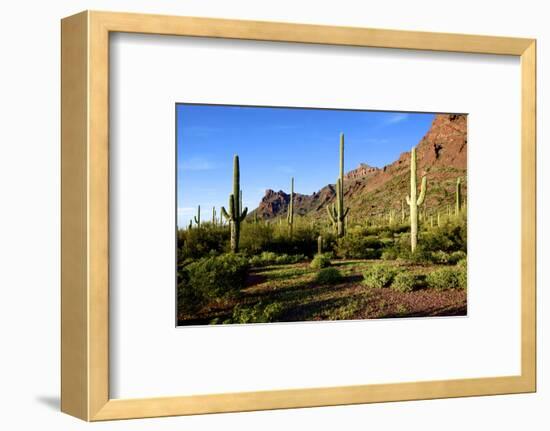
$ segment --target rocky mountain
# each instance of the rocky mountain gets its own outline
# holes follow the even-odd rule
[[[419,183],[421,174],[427,175],[428,185],[425,206],[426,212],[445,211],[454,204],[454,193],[457,176],[461,178],[463,185],[463,195],[466,196],[467,179],[466,175],[467,155],[467,116],[462,114],[437,114],[429,130],[417,145],[417,173]],[[409,192],[410,152],[404,152],[394,162],[381,168],[372,167],[365,163],[346,173],[344,183],[344,197],[347,205],[351,208],[350,213],[351,221],[368,217],[384,217],[392,208],[400,212],[402,203]],[[332,183],[311,195],[295,194],[294,208],[297,215],[311,217],[316,219],[326,217],[325,206],[335,200],[335,189]],[[282,191],[267,190],[259,205],[252,213],[256,212],[259,218],[269,220],[285,215],[288,207],[290,195]]]

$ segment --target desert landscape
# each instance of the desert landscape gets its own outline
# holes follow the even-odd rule
[[[216,179],[229,191],[225,205],[197,205],[188,219],[178,220],[177,239],[177,325],[231,324],[447,316],[463,316],[467,313],[467,116],[462,114],[435,114],[422,138],[390,163],[380,167],[370,166],[367,151],[358,167],[347,170],[346,153],[355,143],[344,133],[332,137],[334,182],[323,186],[311,194],[296,193],[293,188],[302,180],[299,172],[281,173],[288,185],[286,191],[267,189],[255,206],[243,206],[243,197],[248,191],[241,179],[248,174],[243,164],[246,154],[236,154],[226,163],[231,163],[231,174]]]

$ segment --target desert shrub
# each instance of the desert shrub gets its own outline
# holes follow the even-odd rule
[[[259,255],[255,255],[250,257],[249,261],[250,265],[254,267],[274,265],[277,264],[292,264],[300,262],[305,260],[306,256],[302,254],[291,255],[285,254],[281,254],[279,255],[273,252],[263,252]]]
[[[382,253],[380,258],[383,260],[394,260],[398,258],[398,254],[396,250],[393,248],[389,248],[385,250]]]
[[[456,223],[451,223],[432,229],[429,231],[423,231],[420,233],[418,241],[425,251],[434,252],[441,250],[448,253],[460,250],[466,253],[467,241],[466,223],[458,222]]]
[[[377,259],[380,257],[383,244],[376,236],[365,236],[360,233],[353,232],[337,240],[336,249],[336,254],[340,257],[347,259],[351,258],[354,259]]]
[[[325,268],[331,265],[331,258],[329,254],[325,253],[321,254],[317,254],[313,259],[310,264],[310,267],[314,269],[318,269]]]
[[[243,255],[227,253],[219,256],[204,258],[187,266],[185,269],[188,275],[187,289],[191,289],[193,292],[186,292],[185,295],[195,296],[203,302],[236,296],[244,286],[248,270],[248,260]]]
[[[204,299],[201,293],[192,288],[189,282],[189,271],[184,267],[178,268],[177,279],[178,280],[177,287],[177,292],[178,308],[187,312],[192,312],[197,310],[204,303]]]
[[[407,242],[401,239],[395,242],[393,246],[388,248],[383,251],[383,255],[385,252],[386,260],[393,260],[389,258],[395,256],[394,260],[396,259],[419,263],[432,262],[432,256],[430,252],[424,249],[422,245],[418,245],[415,251],[413,253],[410,249],[410,240],[411,239],[407,238]]]
[[[272,265],[276,263],[277,258],[277,254],[273,252],[265,251],[259,255],[260,262],[264,265]]]
[[[467,260],[468,259],[464,258],[457,262],[456,266],[457,272],[458,270],[459,287],[463,289],[467,289]]]
[[[414,254],[410,249],[410,235],[406,233],[397,235],[391,242],[387,242],[386,246],[382,251],[381,258],[384,260],[393,260],[397,259],[420,263],[428,262],[432,261],[431,253],[425,249],[421,243],[418,244]]]
[[[306,256],[302,254],[298,254],[290,255],[286,254],[282,254],[276,257],[276,263],[279,264],[292,264],[300,262],[306,259]]]
[[[422,285],[423,279],[422,275],[412,273],[407,271],[403,271],[396,274],[392,283],[391,286],[392,289],[400,292],[410,292],[418,288]]]
[[[273,302],[266,305],[261,301],[253,306],[249,305],[238,305],[234,307],[231,320],[231,323],[269,323],[277,320],[283,310],[283,306],[278,302]]]
[[[465,267],[460,267],[462,268],[457,268],[458,276],[458,280],[459,288],[462,289],[467,289],[467,271]]]
[[[182,261],[186,259],[199,259],[213,253],[220,254],[227,250],[229,246],[229,241],[230,233],[228,229],[220,226],[214,226],[210,224],[203,224],[200,229],[196,228],[188,230],[178,230],[178,260]]]
[[[323,268],[318,272],[315,280],[317,284],[326,285],[337,284],[343,280],[343,277],[341,273],[338,269],[331,267],[326,267],[328,268]]]
[[[391,247],[394,243],[394,237],[389,237],[391,238],[381,238],[380,241],[381,245],[386,248],[389,247]]]
[[[274,228],[270,225],[266,225],[263,223],[244,223],[241,225],[240,240],[239,246],[241,251],[251,255],[260,253],[263,251],[268,250],[274,239]]]
[[[453,267],[444,267],[431,272],[426,276],[426,280],[428,287],[438,290],[457,289],[466,287],[465,278],[466,271],[464,269]]]
[[[460,250],[452,252],[449,256],[448,263],[453,264],[457,264],[459,261],[464,260],[465,260],[467,256],[465,252],[461,250]]]
[[[306,256],[312,256],[316,253],[317,247],[317,236],[319,235],[318,231],[309,226],[297,226],[294,228],[292,237],[291,238],[286,227],[282,228],[270,225],[269,227],[273,230],[273,234],[271,238],[263,244],[261,250],[273,252],[279,254],[285,254],[293,255],[302,254]],[[253,251],[253,253],[257,253],[257,251]],[[247,247],[246,251],[249,251]]]
[[[390,285],[395,277],[399,271],[395,268],[389,265],[383,264],[374,264],[367,269],[363,273],[363,283],[369,287],[380,288],[386,287]]]
[[[450,255],[446,252],[442,250],[437,250],[439,251],[431,252],[431,257],[433,262],[439,263],[441,264],[445,264],[449,263]]]

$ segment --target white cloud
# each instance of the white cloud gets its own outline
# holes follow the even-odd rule
[[[383,125],[386,126],[396,124],[404,121],[408,119],[410,114],[406,113],[394,113],[390,115],[384,120]]]

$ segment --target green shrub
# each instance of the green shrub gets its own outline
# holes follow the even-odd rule
[[[467,256],[465,252],[461,250],[457,250],[459,251],[455,251],[450,254],[448,261],[451,264],[457,264],[459,261],[464,260],[465,260]]]
[[[278,254],[302,254],[308,256],[313,256],[317,250],[317,238],[319,234],[319,231],[309,226],[300,225],[294,221],[298,225],[294,227],[292,237],[289,236],[286,226],[279,228],[277,225],[272,239],[264,248],[265,251],[272,251]]]
[[[410,292],[418,288],[422,285],[423,278],[421,275],[412,273],[408,271],[403,271],[396,274],[392,283],[391,286],[392,289],[400,292]]]
[[[266,266],[275,264],[277,259],[277,254],[273,252],[265,251],[261,253],[259,257],[262,264]]]
[[[462,221],[451,223],[426,231],[421,232],[420,236],[418,241],[426,251],[433,252],[440,250],[450,253],[459,250],[465,252],[467,245],[467,238],[466,223]]]
[[[273,252],[263,252],[259,255],[252,256],[249,260],[250,265],[254,267],[266,266],[278,264],[292,264],[300,262],[305,260],[306,256],[302,254],[291,255],[285,254],[278,255]]]
[[[391,248],[384,250],[381,255],[381,259],[384,260],[395,260],[398,258],[398,254],[396,250],[392,248]]]
[[[220,254],[228,250],[230,233],[226,227],[216,226],[205,222],[200,229],[196,228],[189,230],[179,230],[177,235],[178,253],[178,261],[183,261],[187,259],[199,259],[207,256],[212,253]]]
[[[272,244],[275,236],[274,229],[270,224],[266,225],[263,223],[244,223],[241,225],[240,242],[240,251],[244,252],[251,255],[261,253],[262,251],[269,250],[270,245]]]
[[[467,260],[468,259],[464,258],[457,262],[456,266],[457,272],[458,270],[459,287],[463,289],[467,289]]]
[[[377,259],[380,257],[383,244],[376,236],[365,236],[360,233],[353,232],[337,240],[336,249],[336,254],[340,257],[346,259]]]
[[[438,290],[457,289],[463,289],[466,287],[465,278],[466,270],[464,269],[453,267],[445,267],[433,271],[426,276],[426,280],[428,287]]]
[[[437,250],[439,251],[431,252],[431,257],[433,262],[439,263],[441,264],[445,264],[449,263],[450,255],[446,252],[442,250]]]
[[[178,281],[177,286],[177,292],[178,308],[187,312],[193,312],[200,308],[203,305],[204,299],[201,293],[192,288],[189,282],[189,271],[184,267],[178,269],[177,278]]]
[[[383,251],[384,260],[392,260],[397,259],[420,263],[432,261],[431,253],[425,249],[421,242],[419,243],[414,253],[410,250],[410,234],[401,234],[393,240],[393,245],[386,247]]]
[[[247,305],[238,305],[234,307],[231,320],[232,321],[227,323],[267,323],[275,321],[278,319],[283,310],[283,306],[278,302],[273,302],[266,305],[261,301],[253,306]]]
[[[331,259],[329,254],[325,253],[321,254],[317,254],[313,259],[310,264],[310,267],[314,269],[318,269],[325,268],[331,265]]]
[[[374,264],[367,269],[363,272],[364,284],[370,287],[377,288],[381,288],[389,286],[399,271],[395,268],[391,266],[384,264]]]
[[[458,274],[458,280],[459,288],[462,289],[467,289],[467,271],[466,267],[459,267],[457,268]]]
[[[203,302],[237,296],[240,289],[244,287],[248,269],[248,260],[242,255],[228,253],[219,256],[204,258],[187,266],[185,269],[188,275],[188,280],[186,288],[192,291],[183,293],[181,295],[199,298]]]
[[[343,280],[343,276],[338,269],[331,267],[323,268],[318,272],[315,280],[317,284],[326,285],[337,284]]]
[[[276,264],[292,264],[300,262],[306,259],[305,255],[301,254],[290,255],[286,254],[282,254],[276,257]]]

